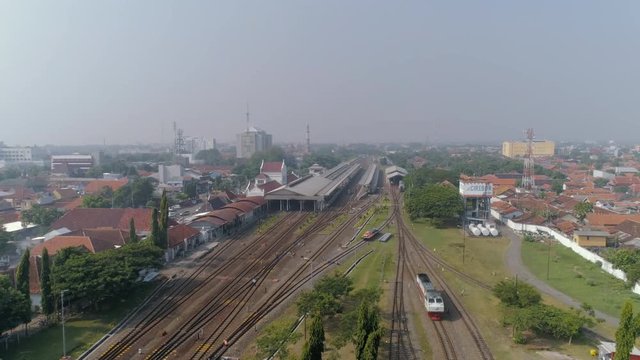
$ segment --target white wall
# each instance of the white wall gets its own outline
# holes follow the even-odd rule
[[[507,218],[504,222],[508,227],[516,231],[539,232],[544,232],[585,259],[594,263],[600,261],[602,270],[621,280],[626,281],[627,279],[626,275],[622,270],[614,268],[613,264],[612,264],[600,256],[580,246],[567,237],[563,234],[553,229],[543,226],[517,223]],[[640,286],[636,283],[632,290],[635,294],[640,294]],[[501,220],[498,216],[498,220]]]

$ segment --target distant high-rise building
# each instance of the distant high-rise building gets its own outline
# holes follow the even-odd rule
[[[3,160],[7,162],[25,162],[32,161],[32,157],[31,148],[25,147],[8,147],[0,146],[0,160]]]
[[[237,135],[237,158],[250,158],[254,153],[263,151],[272,146],[272,135],[267,133],[263,130],[254,127],[250,127],[245,131]]]
[[[527,154],[529,145],[527,141],[504,141],[502,148],[502,153],[504,156],[512,158],[523,157]],[[555,151],[555,144],[553,141],[543,140],[532,140],[532,157],[549,157],[554,155]]]

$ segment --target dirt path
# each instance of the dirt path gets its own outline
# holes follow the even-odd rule
[[[505,260],[507,267],[512,274],[517,274],[518,278],[525,281],[535,287],[543,293],[555,298],[567,305],[577,308],[581,308],[581,303],[552,287],[532,274],[527,267],[522,263],[521,252],[522,239],[508,227],[501,227],[502,234],[511,240],[510,245],[505,256]],[[617,327],[619,323],[619,319],[596,310],[595,313],[597,318],[601,318],[611,325]]]

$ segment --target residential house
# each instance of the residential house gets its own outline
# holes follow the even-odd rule
[[[591,230],[582,230],[578,231],[573,231],[573,241],[577,243],[579,246],[586,247],[606,247],[607,243],[607,240],[610,236],[608,232]]]

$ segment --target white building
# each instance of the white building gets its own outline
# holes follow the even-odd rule
[[[254,127],[250,127],[244,132],[237,135],[237,158],[250,158],[254,153],[263,151],[272,146],[272,135],[267,133],[263,130]]]
[[[32,155],[31,148],[25,147],[0,147],[0,160],[7,162],[21,162],[32,161]]]

